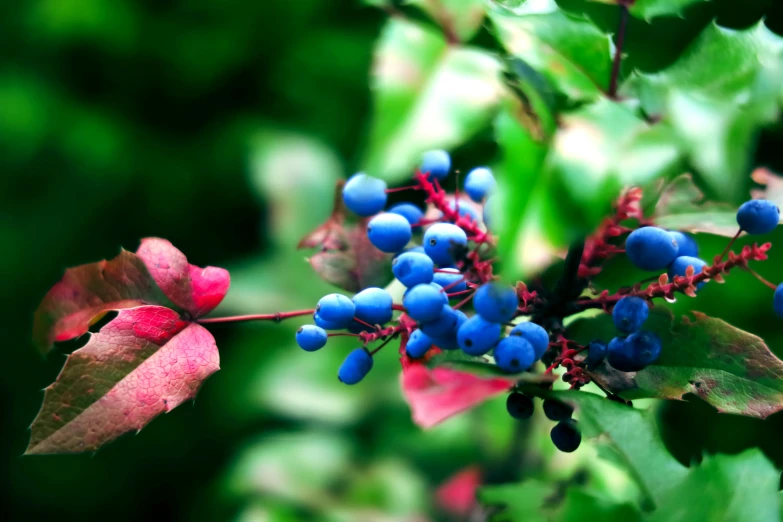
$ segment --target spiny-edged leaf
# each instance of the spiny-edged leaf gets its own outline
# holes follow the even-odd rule
[[[695,233],[706,233],[728,237],[733,237],[739,229],[736,220],[736,207],[726,203],[708,201],[701,190],[694,183],[691,174],[684,174],[674,179],[665,187],[655,207],[655,213],[654,220],[656,225],[669,229],[673,229]]]
[[[369,147],[363,162],[364,169],[368,174],[386,179],[397,180],[410,176],[422,153],[433,148],[452,148],[462,143],[488,124],[503,94],[499,61],[489,53],[475,48],[447,46],[441,34],[408,20],[393,17],[388,22],[377,45],[372,83],[374,98],[374,115]]]
[[[549,374],[541,374],[526,372],[511,374],[505,372],[491,362],[488,357],[480,357],[467,355],[461,350],[445,350],[431,357],[427,361],[428,367],[432,368],[445,367],[470,373],[477,376],[490,377],[498,377],[507,379],[514,382],[539,383],[552,382],[556,380],[556,376]]]
[[[663,16],[681,17],[685,8],[691,5],[710,0],[637,0],[630,2],[624,2],[630,4],[629,11],[633,16],[649,21],[656,17]],[[592,0],[590,1],[617,5],[621,3],[619,0]]]
[[[780,501],[778,492],[780,479],[779,472],[760,450],[752,449],[738,455],[723,455],[707,456],[701,464],[692,468],[685,479],[648,518],[649,522],[687,522],[700,521],[723,522],[775,522],[779,521]]]
[[[586,18],[577,18],[562,11],[553,0],[530,0],[515,8],[497,7],[490,11],[490,17],[497,30],[499,40],[509,53],[523,60],[544,75],[561,94],[571,99],[582,101],[596,99],[607,89],[611,71],[610,39]]]
[[[87,344],[69,355],[57,380],[46,389],[42,407],[32,425],[32,435],[26,454],[72,453],[93,451],[127,432],[141,429],[159,414],[169,411],[184,401],[193,398],[204,379],[219,369],[219,357],[213,336],[200,325],[183,321],[177,312],[161,306],[143,306],[121,310],[116,318],[91,337]]]
[[[592,232],[608,213],[623,186],[644,186],[659,178],[673,175],[681,171],[682,161],[676,137],[668,126],[660,123],[653,126],[642,120],[624,105],[603,98],[594,103],[562,116],[560,128],[555,136],[552,150],[547,159],[546,167],[553,179],[553,189],[565,199],[558,198],[561,212],[568,225],[564,239],[568,242]]]
[[[553,520],[547,515],[550,515],[545,508],[546,501],[554,492],[553,484],[531,479],[518,484],[506,484],[480,488],[478,492],[478,499],[482,504],[502,509],[490,518],[490,522],[547,522]]]
[[[783,362],[772,353],[761,338],[737,328],[720,319],[709,317],[699,312],[692,312],[695,319],[685,316],[676,320],[668,310],[656,306],[643,328],[657,333],[661,338],[663,348],[660,358],[655,363],[636,373],[619,372],[604,364],[596,372],[598,378],[613,391],[626,399],[651,397],[656,398],[679,399],[686,393],[693,393],[722,412],[764,418],[783,409]],[[616,334],[611,318],[604,314],[593,318],[576,321],[567,329],[569,338],[585,342],[595,338],[609,339]]]
[[[67,269],[62,279],[47,293],[35,313],[33,331],[34,342],[42,352],[47,353],[55,343],[75,338],[87,332],[93,320],[107,311],[136,307],[145,304],[160,305],[187,312],[195,318],[206,314],[219,304],[228,290],[230,279],[227,270],[214,267],[200,268],[189,264],[184,255],[165,239],[145,238],[136,254],[123,250],[114,258]]]
[[[418,6],[440,25],[446,34],[455,39],[464,41],[470,39],[480,27],[485,13],[484,0],[407,0],[410,4]]]
[[[363,219],[356,225],[346,225],[342,230],[342,239],[348,248],[337,250],[327,250],[319,252],[309,258],[310,264],[322,279],[347,291],[356,292],[368,287],[384,287],[394,278],[390,269],[391,255],[378,250],[369,240],[366,229],[367,220]]]
[[[742,192],[740,188],[747,173],[756,134],[760,127],[776,119],[783,96],[783,38],[775,35],[760,21],[756,26],[743,30],[733,30],[710,24],[672,66],[656,74],[633,74],[622,92],[638,96],[647,114],[665,117],[675,128],[705,184],[723,200],[739,202]]]

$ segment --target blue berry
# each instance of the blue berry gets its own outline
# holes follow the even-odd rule
[[[440,285],[432,283],[420,284],[413,287],[406,291],[403,297],[403,304],[408,315],[414,319],[421,322],[428,322],[436,320],[441,314],[444,305],[448,304],[448,297]]]
[[[432,178],[443,179],[447,177],[451,166],[451,159],[448,153],[443,150],[431,150],[423,154],[421,166],[419,170],[423,173],[428,173]]]
[[[420,327],[423,332],[434,339],[441,337],[446,337],[456,329],[459,318],[459,314],[448,305],[443,305],[440,314],[435,320],[427,322],[423,322]]]
[[[649,226],[635,230],[628,236],[625,246],[626,253],[630,261],[640,269],[651,271],[661,270],[669,265],[677,257],[678,244],[674,238],[664,229]]]
[[[355,305],[355,317],[372,325],[381,325],[390,321],[393,314],[392,306],[393,300],[390,294],[386,291],[380,288],[374,287],[370,287],[358,293],[352,298]]]
[[[532,398],[524,394],[517,392],[512,392],[507,398],[506,404],[507,410],[514,419],[525,420],[532,417],[534,410],[534,404]]]
[[[535,361],[535,353],[531,344],[526,340],[520,336],[509,336],[500,340],[494,350],[494,356],[497,366],[504,371],[510,373],[522,372],[530,368]]]
[[[607,348],[607,360],[611,366],[621,371],[633,371],[633,362],[631,361],[626,349],[626,337],[616,337],[611,339]]]
[[[774,293],[773,300],[773,307],[775,312],[778,316],[783,317],[783,283],[779,284]]]
[[[615,306],[612,312],[612,317],[616,328],[620,331],[627,334],[639,331],[649,315],[649,307],[646,301],[640,297],[632,296],[627,296],[620,299]]]
[[[765,234],[773,231],[779,223],[780,217],[780,212],[778,207],[772,201],[757,199],[745,202],[740,207],[737,213],[737,221],[741,229],[750,234]]]
[[[343,200],[347,208],[359,216],[371,216],[381,211],[385,207],[387,199],[386,191],[387,187],[386,183],[382,180],[368,176],[363,173],[358,173],[351,177],[346,183],[343,188]]]
[[[417,246],[409,248],[405,252],[417,253],[426,254],[424,247],[420,245],[417,245]]]
[[[467,245],[467,237],[465,232],[456,225],[448,223],[435,223],[424,233],[423,244],[426,253],[437,265],[448,266],[454,263],[454,254]]]
[[[464,186],[465,191],[473,201],[480,202],[489,195],[496,189],[496,181],[490,169],[483,167],[479,167],[470,171],[465,179]]]
[[[617,338],[613,339],[609,344],[608,351],[608,361],[611,366],[621,371],[628,372],[638,371],[657,360],[661,351],[661,342],[659,337],[651,332],[642,331],[632,334],[625,339]]]
[[[516,336],[520,336],[528,341],[534,349],[536,361],[541,358],[548,348],[549,344],[549,337],[545,329],[536,323],[530,322],[524,322],[515,326],[511,331],[509,335]]]
[[[340,330],[348,327],[352,322],[353,324],[352,318],[350,322],[345,324],[336,322],[328,321],[324,319],[316,312],[313,315],[314,323],[319,327],[326,330]]]
[[[422,358],[432,346],[433,342],[432,339],[419,329],[412,331],[406,345],[406,352],[409,357],[416,358]]]
[[[669,276],[672,281],[675,276],[679,276],[683,277],[686,276],[686,271],[689,266],[694,266],[694,275],[702,272],[707,263],[699,258],[686,256],[681,256],[676,258],[670,267],[668,273]],[[702,281],[696,285],[697,289],[701,289],[706,282]]]
[[[572,418],[558,422],[552,429],[550,433],[550,438],[557,449],[563,452],[569,453],[575,451],[579,446],[581,442],[581,435],[576,423]]]
[[[475,222],[480,223],[480,218],[478,212],[469,204],[463,201],[458,202],[453,200],[449,205],[452,210],[457,210],[460,216],[466,217]]]
[[[561,421],[570,419],[573,413],[573,407],[566,403],[552,399],[545,399],[543,403],[543,409],[546,417],[553,421]]]
[[[396,278],[405,286],[409,288],[421,284],[426,284],[434,281],[434,263],[426,254],[413,252],[405,252],[393,260],[392,265],[392,270]]]
[[[361,381],[369,372],[372,368],[373,364],[373,358],[365,348],[359,348],[350,352],[340,367],[338,373],[338,378],[343,384],[354,385]]]
[[[678,249],[677,256],[683,256],[698,257],[698,245],[693,237],[680,231],[669,231],[669,234],[674,238],[678,245]]]
[[[606,356],[607,350],[607,345],[601,341],[595,340],[588,344],[588,353],[585,362],[588,370],[592,370],[598,367]]]
[[[483,355],[490,351],[500,337],[502,328],[500,324],[488,322],[478,315],[474,315],[463,324],[459,329],[457,333],[457,338],[459,346],[464,352],[470,355],[477,356]]]
[[[435,345],[442,349],[449,350],[454,350],[459,347],[458,342],[457,335],[460,328],[468,319],[468,318],[461,310],[455,311],[456,317],[456,321],[452,327],[443,335],[432,338]]]
[[[496,217],[500,209],[499,210],[500,199],[494,196],[491,196],[484,202],[482,215],[484,224],[488,229],[492,228],[495,223]]]
[[[504,323],[511,320],[517,312],[519,302],[516,291],[513,287],[494,282],[484,284],[477,290],[473,300],[476,312],[489,322],[498,323]]]
[[[406,218],[398,214],[390,213],[389,212],[379,214],[371,219],[367,226],[367,230],[370,241],[375,247],[384,252],[391,253],[397,252],[403,249],[412,238],[412,230],[410,225]]]
[[[463,276],[457,268],[442,268],[441,271],[435,272],[433,276],[433,282],[440,285],[447,290],[447,293],[454,293],[463,291],[467,289],[467,283],[463,278]]]
[[[406,218],[406,219],[413,228],[420,228],[420,226],[413,227],[422,220],[424,216],[424,212],[417,206],[411,203],[401,203],[391,207],[388,212],[400,215]]]
[[[333,293],[325,296],[319,300],[315,310],[320,317],[329,323],[347,326],[352,320],[355,314],[355,305],[351,299],[341,294]]]
[[[318,350],[324,346],[328,339],[327,333],[324,329],[314,325],[304,325],[297,330],[296,335],[296,343],[304,350],[310,352]]]

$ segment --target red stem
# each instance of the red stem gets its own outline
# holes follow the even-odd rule
[[[408,190],[419,190],[419,187],[415,185],[411,186],[408,186],[389,189],[385,189],[385,193],[389,194],[390,193],[400,192]]]
[[[315,313],[314,309],[302,310],[287,312],[281,312],[269,314],[259,314],[221,317],[211,318],[206,318],[198,319],[197,322],[201,324],[229,323],[232,322],[257,321],[274,321],[279,322],[285,319],[307,315],[311,315]]]
[[[724,259],[723,258],[729,250],[734,243],[742,233],[742,229],[739,229],[737,232],[731,239],[724,249],[720,256],[720,259]]]

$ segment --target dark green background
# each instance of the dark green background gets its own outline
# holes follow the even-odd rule
[[[141,236],[167,237],[198,265],[232,266],[241,260],[265,259],[281,246],[269,239],[267,201],[259,197],[249,180],[250,160],[259,130],[295,131],[317,139],[336,153],[346,175],[354,169],[367,133],[371,109],[368,81],[374,42],[385,18],[381,11],[346,0],[244,1],[92,0],[80,1],[3,2],[0,9],[0,250],[3,339],[0,463],[1,505],[12,521],[44,518],[134,520],[155,516],[167,519],[221,520],[234,515],[243,497],[222,487],[227,468],[248,439],[267,432],[295,432],[312,427],[308,421],[248,407],[242,400],[252,372],[291,351],[290,331],[268,326],[213,329],[221,350],[222,370],[208,381],[194,406],[187,404],[153,423],[138,436],[127,436],[93,456],[21,457],[44,388],[56,377],[63,360],[57,353],[43,360],[30,344],[31,312],[65,267],[114,256],[121,246],[134,250]],[[338,427],[355,442],[358,460],[401,456],[433,485],[471,461],[480,442],[451,441],[433,448],[410,422],[406,408],[398,400],[372,403],[358,420]],[[735,451],[758,444],[783,468],[783,450],[778,443],[783,420],[780,414],[765,422],[715,414],[708,406],[691,401],[662,409],[667,444],[686,463],[705,451]],[[628,32],[629,65],[651,70],[664,66],[717,14],[720,24],[744,28],[766,15],[770,28],[783,35],[783,6],[776,0],[746,0],[739,9],[732,0],[718,0],[689,9],[684,20],[660,20],[651,25],[633,20]],[[725,286],[709,285],[694,302],[682,297],[677,307],[691,306],[765,337],[774,351],[783,356],[783,323],[772,314],[770,292],[745,274],[736,274]],[[779,125],[763,134],[757,162],[783,171],[783,132]],[[315,276],[303,264],[275,264],[302,289],[296,305],[310,307]],[[617,10],[607,5],[590,5],[590,12],[605,30],[613,31]],[[772,281],[783,281],[783,255],[772,249],[772,261],[758,269]],[[485,157],[492,145],[481,142],[457,155],[462,162]],[[703,252],[718,253],[723,241],[702,241]],[[382,494],[374,491],[347,495],[360,503]],[[322,216],[300,216],[306,226],[314,226]],[[612,286],[625,277],[618,262],[618,277],[602,281]],[[310,518],[307,509],[292,519]],[[564,7],[579,0],[563,0]]]

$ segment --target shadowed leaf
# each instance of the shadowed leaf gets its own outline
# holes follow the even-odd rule
[[[666,186],[656,205],[654,220],[656,225],[666,228],[695,233],[707,233],[727,237],[733,237],[739,228],[736,221],[736,207],[726,203],[707,201],[702,191],[697,188],[690,174],[685,174],[678,177]]]

